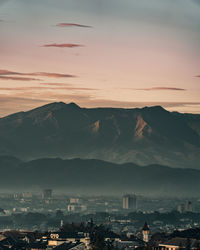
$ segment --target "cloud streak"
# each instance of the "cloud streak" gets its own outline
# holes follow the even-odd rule
[[[75,75],[68,74],[54,73],[40,72],[35,72],[37,73],[27,74],[29,75],[40,76],[45,77],[60,78],[68,78],[75,77]]]
[[[52,90],[56,91],[61,90],[78,91],[96,91],[99,89],[91,88],[78,87],[68,86],[63,86],[66,84],[62,84],[62,85],[58,83],[50,84],[52,83],[45,83],[43,84],[47,86],[37,86],[19,87],[0,87],[0,90],[3,91],[24,91],[41,90]],[[42,83],[41,85],[43,85]]]
[[[12,113],[15,112],[25,111],[31,109],[40,105],[45,105],[43,104],[48,103],[48,101],[42,99],[36,98],[25,98],[17,96],[13,96],[5,95],[0,94],[0,117],[3,117]]]
[[[186,91],[186,89],[174,87],[154,87],[150,88],[136,88],[132,90],[147,91]]]
[[[51,86],[59,86],[57,87],[62,86],[66,86],[64,87],[68,86],[72,86],[70,84],[64,83],[51,83],[43,82],[45,83],[40,83],[40,85]]]
[[[43,77],[58,78],[68,78],[75,77],[75,75],[68,74],[56,73],[42,72],[26,73],[17,72],[6,70],[0,69],[0,76],[8,76],[12,75],[27,76],[39,76]]]
[[[1,69],[0,70],[0,74],[1,76],[6,75],[25,75],[23,73],[15,72],[7,70]]]
[[[23,77],[11,76],[4,76],[0,75],[0,79],[4,80],[8,80],[23,81],[41,81],[41,79],[31,78],[27,77]]]
[[[60,27],[73,27],[88,28],[92,28],[92,26],[85,25],[73,23],[59,23],[55,26]]]
[[[82,47],[84,46],[79,44],[65,43],[60,44],[54,43],[50,44],[46,44],[41,47],[50,47],[65,48],[71,48]]]
[[[105,99],[99,99],[92,95],[85,94],[76,94],[48,92],[44,92],[36,93],[31,93],[24,98],[23,97],[19,97],[19,93],[12,94],[0,94],[0,117],[8,115],[15,112],[25,111],[51,102],[59,101],[63,101],[67,103],[72,102],[76,103],[82,107],[88,107],[92,108],[99,107],[125,108],[142,108],[146,106],[156,106],[160,105],[170,111],[174,111],[194,113],[199,113],[200,102],[157,102],[133,102],[121,101]]]

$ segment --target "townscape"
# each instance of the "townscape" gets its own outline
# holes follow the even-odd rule
[[[145,197],[141,195],[131,194],[125,194],[122,196],[100,196],[64,195],[51,189],[45,189],[41,193],[33,192],[3,193],[0,196],[1,205],[0,212],[0,222],[1,228],[0,245],[1,249],[104,249],[142,249],[146,248],[155,249],[179,248],[188,249],[199,249],[200,237],[200,201],[196,198],[189,200],[185,198],[179,198]]]

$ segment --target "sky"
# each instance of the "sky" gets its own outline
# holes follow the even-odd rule
[[[130,108],[157,105],[161,105],[169,111],[174,111],[194,113],[200,113],[200,0],[55,0],[0,0],[0,117],[16,112],[28,110],[47,103],[61,101],[68,103],[74,102],[83,107],[119,107]]]

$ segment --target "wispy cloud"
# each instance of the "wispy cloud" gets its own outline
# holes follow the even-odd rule
[[[92,28],[92,26],[85,25],[73,23],[59,23],[55,26],[60,27],[73,27],[88,28]]]
[[[60,44],[54,43],[50,44],[46,44],[41,47],[51,47],[66,48],[73,48],[78,47],[82,47],[84,46],[79,44],[65,43]]]
[[[39,79],[26,77],[22,77],[12,76],[4,76],[0,75],[0,79],[7,80],[23,81],[42,81]]]
[[[147,91],[186,91],[186,89],[174,87],[153,87],[151,88],[133,88],[132,90]]]
[[[27,74],[30,75],[41,76],[45,77],[60,78],[68,78],[75,77],[75,75],[68,74],[54,73],[39,72],[35,72],[37,73]]]
[[[43,72],[25,73],[17,72],[1,69],[0,70],[0,76],[8,76],[12,75],[29,76],[36,76],[57,78],[68,78],[75,77],[75,75],[59,73],[55,73]]]
[[[4,95],[0,94],[0,117],[3,117],[12,113],[16,112],[25,111],[41,105],[43,105],[46,103],[48,103],[48,101],[38,98],[25,98],[17,96]]]
[[[43,86],[34,86],[16,87],[0,87],[0,90],[3,91],[13,91],[11,92],[20,91],[26,91],[43,90],[52,90],[56,91],[61,90],[78,91],[96,91],[100,89],[91,88],[77,87],[75,87],[70,85],[66,86],[64,85],[66,84],[56,83],[44,83],[39,85],[45,85]]]
[[[104,99],[99,99],[94,95],[86,93],[57,93],[54,91],[44,91],[34,92],[30,91],[30,93],[26,93],[26,98],[20,97],[19,92],[12,93],[6,94],[0,94],[0,116],[2,117],[11,113],[29,110],[38,106],[52,102],[59,101],[63,101],[67,103],[72,102],[76,103],[82,107],[98,107],[133,108],[141,108],[147,106],[156,106],[160,105],[170,111],[174,111],[194,113],[199,113],[200,107],[200,103],[198,102],[194,103],[190,102],[131,102],[114,100]]]
[[[25,75],[22,73],[16,72],[2,69],[0,69],[0,75]]]
[[[194,76],[200,78],[200,75],[199,75]]]
[[[63,83],[52,83],[42,82],[44,83],[40,83],[40,85],[51,86],[71,86],[71,84]]]

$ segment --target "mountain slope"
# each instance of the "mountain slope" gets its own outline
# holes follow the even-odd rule
[[[190,195],[195,196],[199,195],[200,185],[200,171],[191,169],[181,169],[171,168],[164,166],[156,165],[152,165],[141,167],[133,163],[117,164],[96,160],[86,160],[78,159],[64,160],[57,158],[52,159],[48,158],[44,159],[40,159],[27,162],[20,162],[16,167],[15,165],[11,168],[4,172],[4,175],[0,175],[0,188],[19,189],[30,189],[35,187],[44,188],[50,187],[50,188],[66,190],[76,192],[88,192],[93,193],[97,192],[102,193],[117,193],[134,192],[146,194],[169,195]]]
[[[13,155],[27,159],[32,159],[40,157],[58,157],[71,158],[75,157],[100,159],[115,162],[135,162],[138,164],[162,164],[177,167],[185,167],[200,168],[200,115],[189,115],[169,112],[159,106],[136,109],[95,108],[91,109],[82,108],[73,103],[68,104],[62,103],[52,103],[27,112],[22,112],[5,117],[0,119],[0,155]]]

